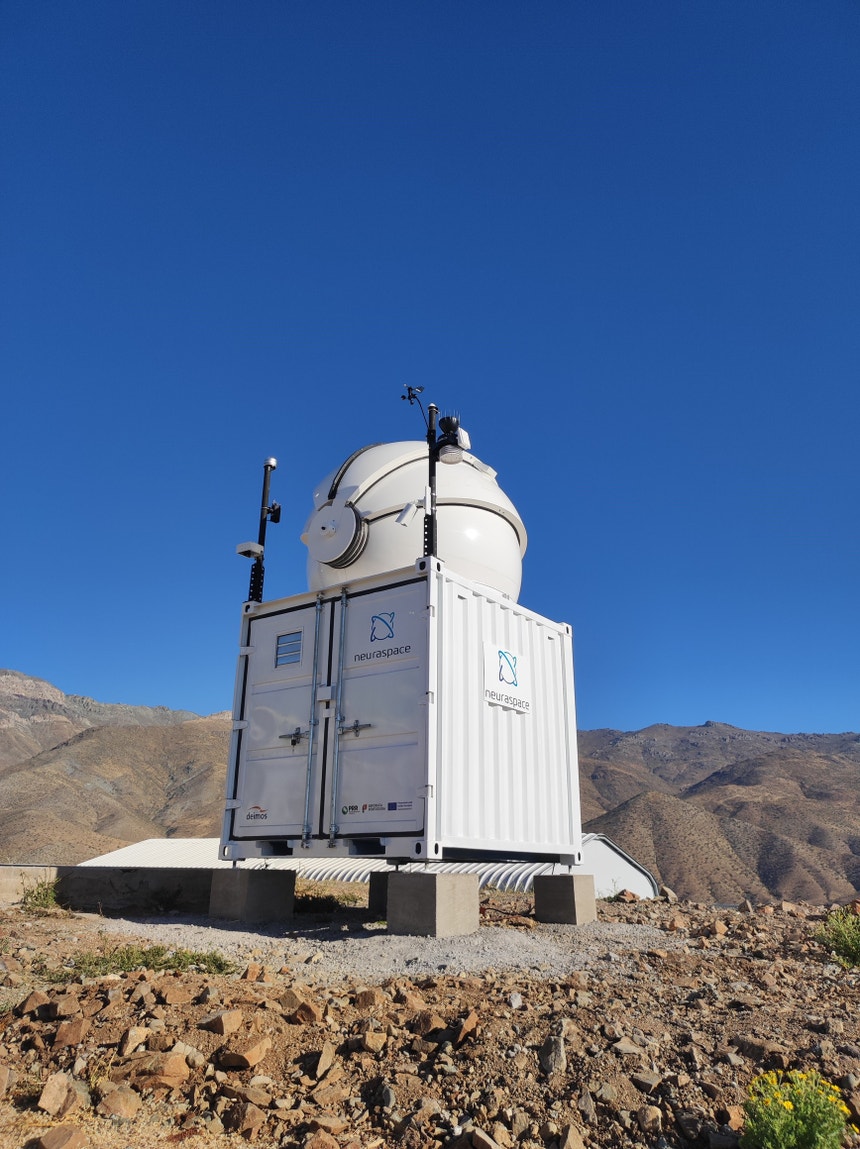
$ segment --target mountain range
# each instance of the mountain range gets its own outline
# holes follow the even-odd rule
[[[579,732],[580,774],[584,830],[607,835],[681,897],[700,902],[734,904],[744,899],[830,902],[854,897],[860,889],[860,735],[755,732],[716,722],[694,727],[655,725],[632,733],[605,729]],[[0,835],[0,863],[72,864],[146,838],[219,835],[230,728],[228,713],[200,717],[189,712],[104,703],[64,693],[47,682],[10,670],[0,671],[0,803],[5,815]]]

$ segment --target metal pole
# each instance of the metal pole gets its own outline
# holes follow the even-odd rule
[[[314,761],[315,733],[318,724],[317,711],[317,689],[319,677],[319,651],[320,623],[323,604],[322,593],[318,593],[315,608],[313,664],[311,687],[307,761],[306,766],[304,815],[301,847],[307,850],[310,846],[311,832],[310,809],[312,774]]]
[[[424,534],[424,556],[435,556],[437,548],[436,497],[436,473],[437,453],[436,446],[438,409],[435,404],[428,404],[428,423],[427,440],[429,452],[429,460],[428,464],[430,507],[425,511]]]
[[[340,628],[335,709],[335,722],[329,820],[329,848],[334,848],[339,827],[336,820],[340,770],[340,741],[344,719],[342,711],[343,697],[343,680],[345,664],[345,643],[347,608],[348,603],[346,586],[341,590],[340,607]]]
[[[277,461],[273,458],[268,458],[264,464],[264,473],[261,510],[258,537],[258,544],[264,549],[265,543],[267,522],[271,511],[269,504],[270,481],[271,473],[277,466]],[[261,553],[254,561],[251,573],[248,597],[249,601],[262,602],[264,571],[263,555]]]

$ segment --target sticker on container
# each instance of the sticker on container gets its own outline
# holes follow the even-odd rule
[[[378,611],[370,616],[368,638],[369,647],[352,653],[353,663],[378,662],[405,657],[412,653],[413,648],[408,626],[406,640],[401,637],[399,641],[395,631],[395,611]]]
[[[527,714],[531,712],[532,704],[532,693],[527,663],[523,656],[517,652],[496,644],[484,642],[484,701],[491,705]]]

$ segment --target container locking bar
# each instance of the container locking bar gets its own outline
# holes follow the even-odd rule
[[[346,624],[348,601],[346,588],[343,587],[340,599],[340,626],[337,675],[336,712],[336,721],[333,754],[329,821],[329,848],[335,848],[339,827],[336,822],[336,813],[338,800],[340,776],[340,737],[343,731],[344,717],[342,711]]]
[[[303,829],[301,847],[307,850],[310,846],[311,836],[310,811],[312,774],[313,770],[315,731],[319,721],[316,716],[316,697],[319,680],[318,662],[319,658],[320,624],[322,609],[322,595],[318,593],[315,606],[314,639],[308,737],[308,746],[306,768]],[[294,738],[299,728],[289,737]]]
[[[310,730],[302,731],[298,725],[293,732],[282,734],[278,736],[280,740],[284,740],[289,739],[291,746],[296,746],[301,742],[303,738],[310,736]]]
[[[364,729],[372,728],[372,723],[360,723],[358,719],[355,719],[354,722],[348,725],[339,725],[338,730],[339,736],[350,732],[353,733],[355,737],[359,737],[360,731]]]

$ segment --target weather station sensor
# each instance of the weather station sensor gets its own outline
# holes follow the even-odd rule
[[[268,501],[273,459],[265,463],[259,542],[237,548],[255,562],[247,601],[243,604],[229,766],[220,855],[225,861],[342,856],[381,859],[392,865],[525,860],[547,862],[575,875],[583,864],[571,626],[542,617],[518,603],[527,533],[519,512],[498,484],[496,472],[474,455],[458,417],[421,404],[419,387],[402,396],[423,412],[426,438],[362,446],[319,481],[301,538],[307,550],[307,592],[263,602],[263,553],[266,523],[279,517],[280,507]],[[572,920],[589,920],[580,905]]]

